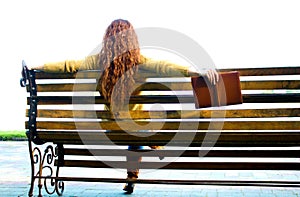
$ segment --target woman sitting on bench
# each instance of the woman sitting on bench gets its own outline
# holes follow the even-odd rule
[[[129,99],[131,95],[136,95],[140,92],[135,91],[136,76],[139,72],[139,69],[151,73],[155,73],[159,76],[183,76],[200,75],[188,69],[190,68],[163,61],[159,61],[148,58],[140,54],[140,49],[138,39],[133,26],[126,20],[119,19],[112,22],[108,27],[104,35],[100,53],[86,57],[84,60],[69,60],[61,62],[49,63],[35,67],[30,67],[33,69],[42,70],[46,72],[76,72],[80,70],[101,70],[98,86],[100,94],[111,104],[105,107],[106,109],[112,111],[113,114],[125,109],[134,110],[141,109],[142,105],[137,105],[128,107]],[[206,72],[205,74],[210,82],[214,84],[218,81],[218,75],[216,71],[212,69]],[[128,169],[127,174],[128,180],[133,180],[138,178],[139,169]],[[132,193],[134,188],[134,184],[130,182],[125,185],[124,190],[128,193]],[[140,158],[128,156],[127,161],[139,161],[142,159]],[[138,146],[129,146],[129,150],[136,150],[142,148]],[[152,146],[151,149],[159,149],[159,146]]]

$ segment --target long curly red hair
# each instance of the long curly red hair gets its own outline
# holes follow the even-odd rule
[[[138,39],[136,34],[131,23],[126,20],[119,19],[113,21],[108,27],[103,38],[102,48],[99,54],[99,61],[100,67],[104,69],[99,81],[99,89],[102,96],[110,103],[116,105],[122,106],[130,96],[134,88],[135,81],[133,75],[137,71],[140,60],[140,51]]]

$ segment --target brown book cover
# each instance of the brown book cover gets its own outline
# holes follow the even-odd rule
[[[239,72],[235,71],[227,72],[219,73],[220,77],[216,85],[211,84],[206,77],[201,76],[197,77],[192,77],[191,80],[194,95],[195,99],[195,107],[200,108],[218,106],[223,106],[228,105],[239,104],[243,103],[240,83],[240,79]]]

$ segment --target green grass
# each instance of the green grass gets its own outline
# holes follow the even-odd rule
[[[0,141],[18,140],[26,139],[27,138],[25,133],[26,132],[21,130],[19,131],[0,131]]]

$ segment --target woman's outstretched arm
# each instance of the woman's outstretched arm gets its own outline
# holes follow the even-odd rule
[[[88,56],[84,59],[80,60],[67,60],[58,62],[54,62],[46,63],[42,65],[38,66],[31,66],[30,69],[37,70],[41,70],[47,72],[51,72],[68,73],[72,73],[77,72],[80,70],[92,70],[99,69],[98,60],[98,55],[90,55],[92,56]]]
[[[206,69],[200,72],[199,72],[192,70],[187,66],[178,65],[168,61],[156,60],[144,57],[143,56],[142,63],[140,66],[141,69],[143,69],[147,72],[155,73],[159,76],[181,77],[183,76],[187,77],[194,76],[206,76],[211,83],[214,84],[219,81],[219,75],[215,69]]]

